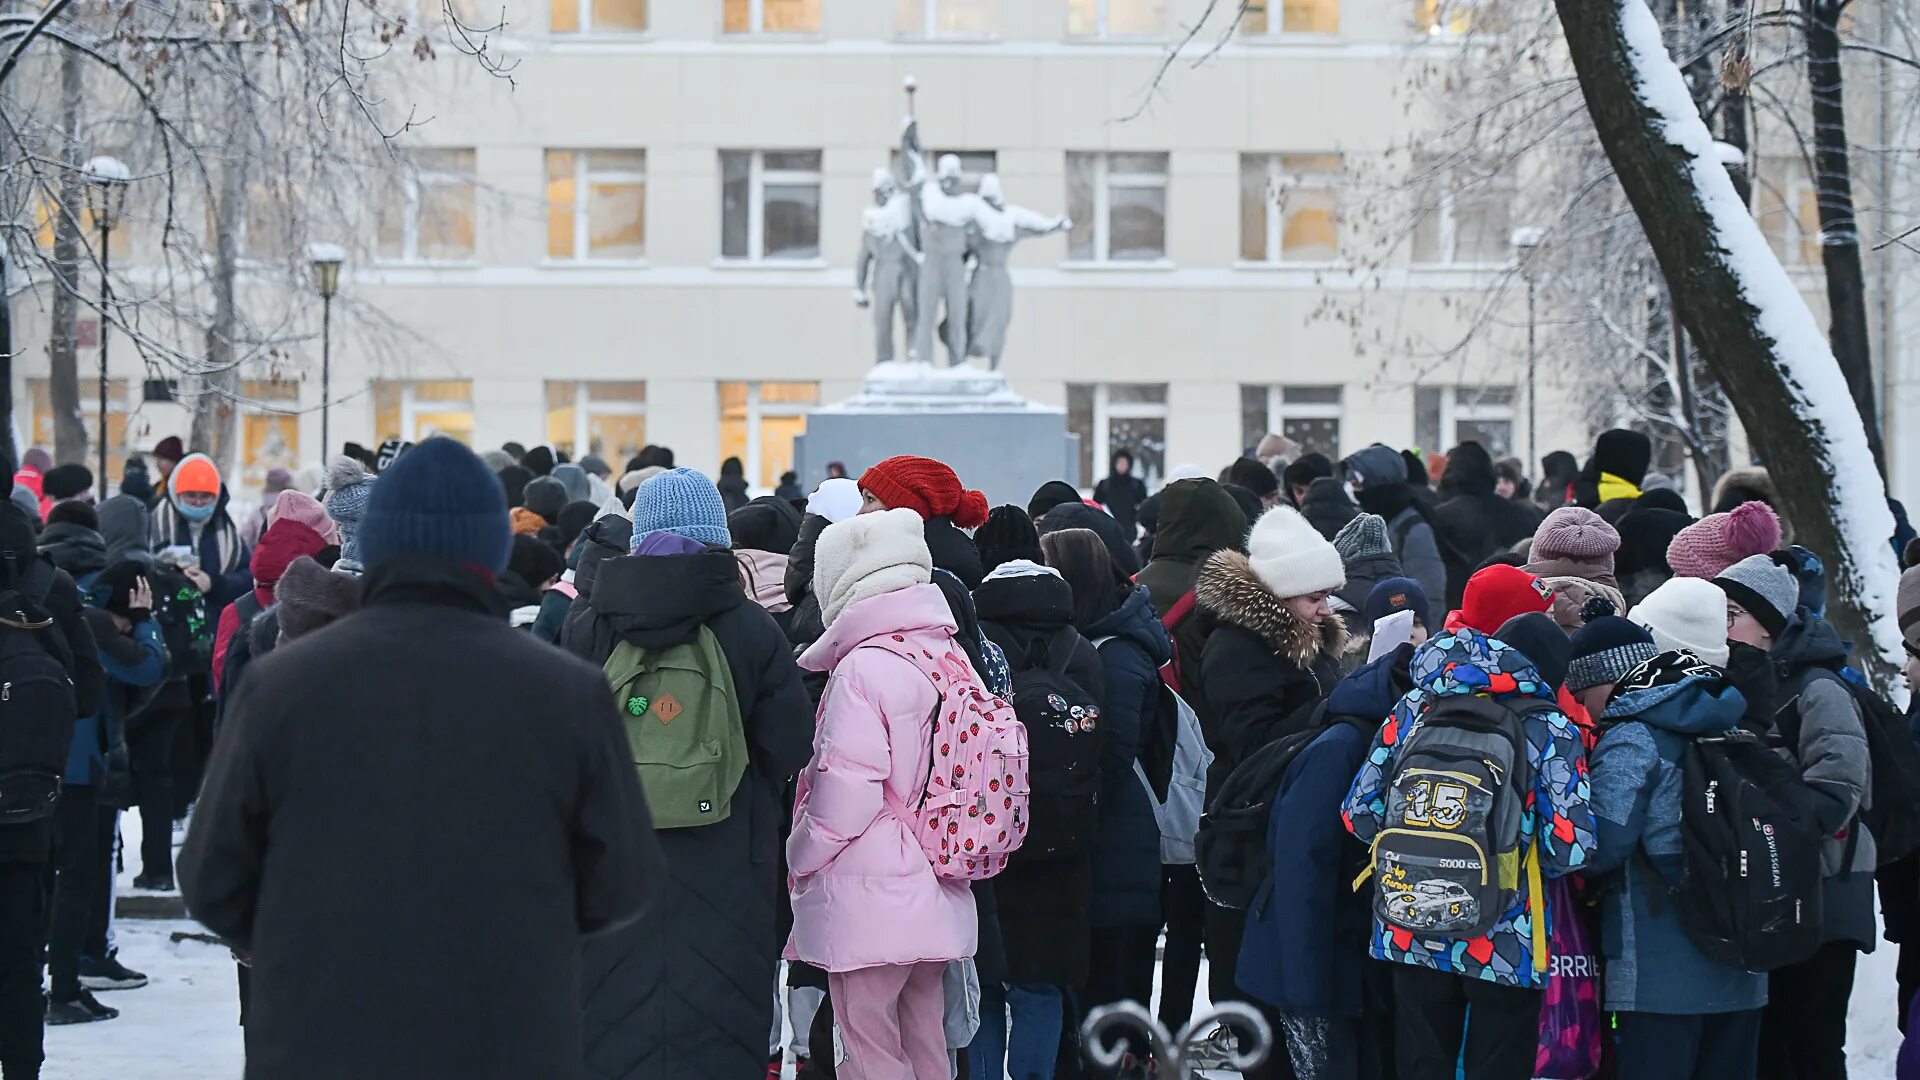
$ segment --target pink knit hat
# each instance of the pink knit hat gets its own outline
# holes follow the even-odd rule
[[[340,544],[337,525],[333,522],[320,502],[311,496],[301,491],[289,489],[279,494],[268,516],[269,522],[290,519],[305,525],[321,535],[330,546]]]
[[[1536,530],[1528,558],[1539,561],[1566,560],[1581,562],[1603,562],[1610,568],[1621,543],[1619,533],[1594,511],[1578,506],[1569,505],[1558,508],[1548,515]]]
[[[1676,533],[1668,548],[1667,562],[1677,577],[1712,579],[1733,565],[1750,556],[1770,553],[1779,547],[1782,535],[1779,518],[1766,503],[1757,500],[1741,504],[1728,512],[1710,515]]]

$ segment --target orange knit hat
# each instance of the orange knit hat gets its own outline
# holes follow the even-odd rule
[[[178,463],[168,479],[169,490],[176,495],[184,493],[200,493],[218,495],[221,490],[221,477],[217,467],[205,454],[190,454]]]

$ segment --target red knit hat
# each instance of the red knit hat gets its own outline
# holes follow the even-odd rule
[[[1531,612],[1547,612],[1552,608],[1553,590],[1534,575],[1511,565],[1497,564],[1485,568],[1474,574],[1467,582],[1460,611],[1461,625],[1485,634],[1493,634],[1510,619]]]
[[[980,491],[964,489],[954,471],[944,463],[930,458],[911,456],[897,456],[885,460],[867,470],[859,480],[859,487],[875,496],[889,508],[909,508],[924,518],[949,517],[961,528],[978,528],[986,522],[989,510],[985,497]]]

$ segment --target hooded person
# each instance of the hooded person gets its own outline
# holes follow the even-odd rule
[[[1290,475],[1306,466],[1310,466],[1309,477],[1298,490],[1298,497],[1294,501],[1300,511],[1323,537],[1329,540],[1361,511],[1348,495],[1344,482],[1337,476],[1334,464],[1324,455],[1315,452],[1287,467]]]
[[[106,543],[99,530],[99,519],[93,505],[81,502],[57,503],[47,524],[38,535],[37,548],[40,556],[52,562],[55,567],[67,573],[83,593],[87,589],[93,576],[105,569],[110,560]]]
[[[980,553],[983,568],[989,575],[1001,565],[1012,561],[1041,562],[1038,529],[1028,512],[1010,504],[997,507],[990,511],[986,523],[976,530],[973,539]]]
[[[1781,547],[1782,533],[1779,519],[1766,503],[1755,501],[1741,504],[1728,512],[1711,514],[1684,528],[1674,535],[1666,554],[1666,560],[1674,575],[1686,578],[1712,579],[1729,567],[1750,556],[1767,554]]]
[[[1593,450],[1573,484],[1573,503],[1596,512],[1602,505],[1619,500],[1633,500],[1639,497],[1652,461],[1652,440],[1646,434],[1626,429],[1609,429],[1596,437]]]
[[[221,690],[229,651],[237,635],[274,601],[274,588],[287,566],[296,558],[314,556],[330,544],[323,535],[294,515],[287,515],[269,525],[258,546],[253,550],[250,565],[253,589],[222,611],[217,620],[212,661],[212,674],[216,691]]]
[[[529,471],[535,479],[550,476],[557,462],[556,456],[551,448],[546,446],[536,446],[519,456],[519,465]]]
[[[377,479],[356,459],[342,455],[331,460],[328,465],[323,503],[328,515],[337,525],[342,551],[335,568],[355,574],[365,567],[358,547],[358,532]]]
[[[1171,640],[1152,607],[1147,592],[1114,567],[1111,544],[1089,530],[1068,528],[1050,531],[1040,540],[1046,564],[1056,569],[1071,589],[1073,627],[1097,649],[1106,689],[1100,722],[1104,730],[1087,920],[1090,929],[1089,970],[1082,1006],[1086,1009],[1123,1000],[1150,1001],[1157,941],[1161,924],[1161,841],[1153,804],[1136,771],[1144,741],[1157,725],[1162,688],[1157,671],[1172,657]]]
[[[790,628],[792,605],[787,598],[785,588],[791,553],[798,541],[803,517],[790,501],[774,496],[763,496],[730,513],[727,518],[728,529],[749,597],[773,615],[784,636]]]
[[[588,944],[583,964],[587,1073],[602,1076],[759,1076],[765,1068],[777,962],[776,916],[780,871],[778,846],[787,778],[801,770],[809,754],[810,705],[789,645],[771,614],[747,597],[731,542],[724,504],[714,483],[694,470],[675,467],[642,484],[633,503],[633,555],[603,561],[586,601],[591,621],[568,645],[604,667],[623,642],[645,652],[710,641],[724,658],[745,744],[745,767],[722,821],[656,830],[666,861],[657,916]],[[672,716],[656,701],[653,715]]]
[[[1728,512],[1743,504],[1756,501],[1765,503],[1781,519],[1783,538],[1791,539],[1785,521],[1783,505],[1776,486],[1766,468],[1757,466],[1728,469],[1715,484],[1709,505],[1712,513]]]
[[[1084,529],[1094,532],[1105,545],[1117,573],[1130,579],[1140,570],[1135,549],[1129,534],[1123,525],[1102,509],[1084,504],[1057,506],[1034,524],[1042,537],[1053,532],[1069,529]]]
[[[1615,576],[1615,554],[1622,543],[1618,532],[1595,513],[1579,506],[1565,506],[1551,512],[1536,530],[1524,570],[1537,575],[1555,594],[1553,618],[1570,636],[1585,624],[1584,610],[1595,596],[1604,599],[1615,614],[1627,611],[1627,604]]]
[[[536,537],[516,533],[507,568],[498,575],[496,584],[508,611],[510,625],[518,629],[530,629],[537,619],[545,597],[550,587],[557,582],[566,569],[564,561],[550,545]]]
[[[1093,501],[1106,510],[1118,525],[1130,545],[1138,534],[1138,509],[1148,496],[1145,482],[1135,474],[1135,460],[1131,451],[1123,448],[1115,451],[1111,457],[1109,475],[1094,486]]]
[[[1348,829],[1362,844],[1373,844],[1388,826],[1388,801],[1400,757],[1441,698],[1465,696],[1489,697],[1520,711],[1530,787],[1522,793],[1525,812],[1521,841],[1544,879],[1581,871],[1595,846],[1594,826],[1581,730],[1554,702],[1565,675],[1571,647],[1550,621],[1540,614],[1515,629],[1539,642],[1534,658],[1499,638],[1470,629],[1441,633],[1412,655],[1412,690],[1403,696],[1374,735],[1342,807]],[[1467,1077],[1533,1076],[1548,958],[1540,954],[1556,891],[1521,887],[1487,933],[1468,938],[1416,933],[1373,919],[1369,950],[1374,959],[1391,962],[1396,1023],[1395,1062],[1402,1076],[1454,1076],[1463,1060]]]
[[[557,536],[556,548],[564,557],[571,559],[572,550],[579,537],[599,514],[601,506],[589,501],[582,500],[570,503],[563,508],[555,525]]]
[[[946,1076],[949,1069],[944,1028],[943,977],[947,961],[974,955],[978,945],[975,904],[967,882],[939,878],[910,831],[913,820],[905,810],[921,793],[932,748],[932,715],[942,696],[920,670],[893,650],[896,645],[951,658],[957,647],[951,604],[930,581],[933,569],[921,519],[907,509],[860,515],[824,529],[816,545],[814,591],[821,601],[825,634],[800,657],[808,670],[830,674],[833,686],[819,714],[812,764],[801,775],[786,860],[792,880],[794,925],[786,956],[827,970],[847,1076]],[[762,998],[771,978],[752,984]]]
[[[578,465],[586,475],[589,487],[587,500],[602,505],[614,492],[612,486],[613,474],[610,464],[598,454],[587,454],[579,460]]]
[[[1059,480],[1050,480],[1041,485],[1030,499],[1025,511],[1029,519],[1036,522],[1054,508],[1063,505],[1081,504],[1083,500],[1077,489],[1067,482]]]
[[[1707,959],[1686,932],[1674,906],[1660,898],[1685,872],[1682,762],[1692,741],[1737,730],[1746,705],[1722,670],[1683,650],[1653,654],[1654,645],[1643,636],[1591,654],[1579,666],[1582,682],[1597,678],[1611,690],[1591,759],[1590,778],[1598,839],[1587,868],[1588,879],[1599,886],[1602,927],[1604,1002],[1615,1018],[1615,1047],[1621,1077],[1756,1076],[1761,1009],[1768,997],[1768,977]],[[1618,619],[1592,623],[1581,635],[1611,629]],[[1610,671],[1589,670],[1597,660]]]
[[[151,515],[150,546],[156,551],[169,547],[186,547],[205,580],[194,582],[206,594],[209,615],[214,616],[253,587],[248,567],[249,551],[228,511],[229,496],[217,467],[207,456],[198,453],[187,455],[169,475],[166,493]]]
[[[238,683],[180,859],[182,892],[197,920],[253,959],[247,1029],[249,1070],[278,1077],[412,1075],[578,1075],[581,1050],[581,939],[636,919],[664,871],[621,721],[602,673],[507,627],[492,580],[506,565],[511,546],[501,486],[474,454],[449,438],[416,444],[375,485],[358,538],[367,567],[359,612],[260,658]],[[484,843],[421,844],[427,836],[486,838]],[[435,956],[433,964],[392,963],[408,954]]]
[[[1579,474],[1579,462],[1570,452],[1557,450],[1549,453],[1542,460],[1542,477],[1534,492],[1534,500],[1549,512],[1569,503],[1572,497],[1572,487]]]
[[[526,487],[536,478],[531,471],[520,465],[516,464],[500,471],[497,475],[504,492],[509,509],[524,507]]]
[[[728,512],[743,508],[750,499],[747,481],[744,474],[744,465],[738,457],[729,457],[722,464],[719,477],[716,486],[721,494],[723,502]]]
[[[1437,628],[1444,622],[1447,609],[1447,566],[1441,555],[1433,525],[1428,520],[1411,486],[1406,458],[1390,447],[1376,443],[1346,458],[1343,465],[1361,511],[1379,516],[1385,521],[1393,552],[1407,575],[1419,581],[1431,607],[1421,618],[1428,627]]]
[[[864,499],[862,513],[877,509],[907,508],[916,511],[926,524],[926,539],[936,567],[954,573],[970,589],[976,589],[985,576],[976,546],[962,529],[977,529],[985,523],[989,511],[985,497],[978,491],[964,488],[953,470],[942,462],[926,457],[895,456],[867,469],[858,483]]]
[[[142,561],[150,561],[149,543],[150,537],[149,511],[143,501],[131,495],[120,495],[109,498],[95,509],[100,534],[105,545],[107,560],[111,562],[130,557]]]
[[[1458,608],[1469,578],[1489,555],[1507,550],[1533,534],[1541,519],[1537,511],[1525,505],[1499,497],[1495,492],[1495,479],[1491,457],[1477,442],[1468,441],[1449,452],[1441,489],[1452,494],[1430,514],[1436,540],[1447,569],[1447,604]]]
[[[40,498],[28,487],[17,482],[9,496],[9,501],[23,512],[36,529],[43,523],[43,514]]]
[[[1025,1076],[1045,1071],[1059,1042],[1063,1002],[1087,979],[1090,930],[1087,921],[1092,869],[1090,844],[1052,849],[1042,839],[1073,836],[1086,841],[1097,812],[1098,788],[1060,781],[1070,760],[1099,760],[1105,733],[1097,715],[1075,726],[1062,707],[1050,714],[1043,708],[1028,715],[1056,717],[1067,733],[1065,741],[1050,743],[1064,756],[1049,760],[1047,748],[1029,760],[1033,778],[1028,840],[992,883],[1007,967],[999,985],[982,987],[983,1025],[969,1049],[969,1064],[978,1056],[990,1075],[1003,1067],[1008,1075]],[[972,594],[982,632],[1005,654],[1014,681],[1035,670],[1055,673],[1097,709],[1106,699],[1105,670],[1094,647],[1073,627],[1074,593],[1057,569],[1017,558],[995,568]],[[1004,1017],[1011,1006],[1012,1029]]]
[[[479,456],[488,469],[497,475],[507,468],[517,464],[517,458],[503,449],[491,449],[480,452]]]
[[[1526,501],[1531,499],[1532,485],[1526,475],[1524,464],[1516,457],[1506,457],[1495,461],[1496,493],[1506,499]]]
[[[581,466],[574,464],[563,464],[555,466],[549,477],[562,485],[568,502],[588,501],[591,493],[591,486],[588,475]]]

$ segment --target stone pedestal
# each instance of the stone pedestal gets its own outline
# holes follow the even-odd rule
[[[810,488],[825,478],[828,462],[842,462],[854,480],[868,467],[890,456],[905,454],[932,457],[951,465],[965,485],[983,491],[992,505],[1007,503],[1024,506],[1036,488],[1049,480],[1074,480],[1078,473],[1078,438],[1067,433],[1065,411],[1033,404],[1014,394],[1003,375],[976,367],[936,368],[910,361],[876,365],[861,395],[814,411],[808,416],[806,433],[795,441],[795,461],[802,485]]]

